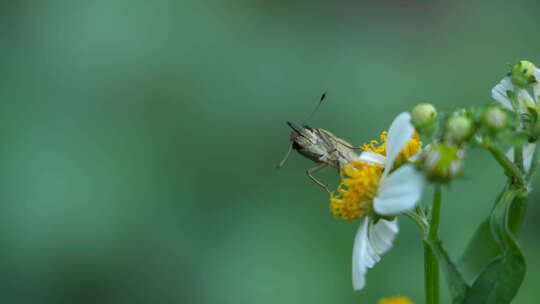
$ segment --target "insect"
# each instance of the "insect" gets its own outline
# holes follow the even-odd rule
[[[305,157],[317,163],[315,167],[310,168],[306,172],[310,179],[329,193],[331,193],[327,186],[317,179],[314,174],[326,168],[330,167],[337,168],[339,172],[345,165],[358,158],[355,148],[349,143],[326,130],[321,128],[314,128],[304,124],[300,126],[291,122],[286,123],[292,129],[290,137],[290,142],[288,150],[283,160],[275,167],[279,168],[283,167],[293,149]],[[316,112],[325,99],[326,93],[323,93],[317,106],[308,119]]]

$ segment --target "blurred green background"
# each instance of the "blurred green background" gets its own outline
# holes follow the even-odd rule
[[[313,108],[323,90],[329,97],[310,124],[325,128],[356,144],[365,143],[387,128],[395,115],[422,101],[432,102],[442,110],[490,102],[490,89],[507,72],[507,64],[524,58],[540,64],[539,4],[534,1],[513,2],[505,1],[247,1],[3,1],[0,5],[0,161],[1,167],[0,248],[1,303],[374,303],[383,296],[404,295],[423,303],[422,253],[419,233],[406,217],[401,219],[402,229],[394,247],[368,275],[368,286],[363,292],[352,292],[350,273],[352,242],[358,223],[334,220],[329,213],[327,195],[307,178],[304,171],[314,164],[295,153],[280,172],[273,168],[286,152],[289,133],[285,120],[301,123]],[[479,221],[486,216],[497,188],[504,184],[503,174],[484,151],[468,150],[465,177],[454,183],[445,194],[441,235],[452,256],[458,257]],[[529,265],[528,275],[515,303],[537,303],[540,278],[539,193],[534,194],[522,240]],[[337,181],[335,170],[320,174],[321,179],[335,185]]]

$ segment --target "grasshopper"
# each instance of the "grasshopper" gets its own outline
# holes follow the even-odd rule
[[[326,168],[330,167],[337,168],[339,172],[344,166],[359,158],[354,147],[346,141],[336,136],[327,130],[320,128],[314,128],[304,124],[301,126],[287,121],[287,125],[292,129],[290,137],[290,141],[288,150],[283,160],[275,167],[279,168],[283,167],[293,149],[305,157],[318,164],[314,167],[310,168],[306,172],[310,179],[329,193],[331,193],[328,187],[317,179],[314,174]],[[323,93],[318,105],[315,110],[310,116],[314,114],[325,98],[326,94]]]

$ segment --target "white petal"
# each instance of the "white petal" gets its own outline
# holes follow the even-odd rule
[[[399,230],[397,223],[397,218],[392,221],[381,219],[375,224],[370,226],[369,233],[369,243],[373,249],[376,254],[381,255],[388,251],[392,246],[395,237]]]
[[[530,143],[526,145],[525,145],[523,149],[523,155],[524,167],[527,172],[530,170],[532,164],[533,156],[536,147],[536,143]]]
[[[513,91],[514,87],[511,82],[509,77],[506,77],[502,79],[500,83],[495,86],[492,90],[492,97],[498,102],[505,108],[511,110],[513,110],[512,104],[509,99],[507,95],[507,91]]]
[[[386,161],[384,173],[382,178],[384,178],[392,168],[395,159],[398,155],[402,149],[412,137],[414,132],[414,126],[410,123],[411,115],[407,112],[403,112],[396,117],[392,123],[389,129],[386,144]]]
[[[366,151],[360,155],[359,160],[367,162],[374,164],[384,165],[386,157],[380,154],[372,152]]]
[[[379,188],[378,193],[374,200],[374,209],[378,214],[385,215],[393,215],[413,209],[416,204],[420,199],[424,188],[425,182],[424,176],[411,165],[407,164],[399,168],[391,174],[383,181]]]
[[[359,227],[355,238],[353,250],[353,261],[352,265],[353,285],[354,290],[361,290],[365,285],[365,278],[368,268],[371,268],[380,261],[381,255],[388,251],[391,247],[396,235],[399,230],[397,224],[397,219],[392,221],[380,220],[374,225],[370,218],[366,218]]]
[[[508,158],[509,159],[513,162],[514,162],[514,149],[513,147],[509,149],[506,153],[506,155]]]
[[[534,99],[533,98],[529,93],[529,92],[523,89],[519,89],[518,91],[518,95],[521,99],[525,99],[530,101],[534,103]]]
[[[524,89],[519,89],[518,92],[518,100],[522,101],[519,104],[519,108],[521,112],[526,112],[526,105],[531,103],[535,105],[535,101],[533,97]],[[524,100],[526,100],[529,102],[524,102]]]
[[[540,93],[540,69],[536,68],[534,71],[534,76],[536,80],[536,82],[533,87],[534,98],[535,104],[536,102],[537,106],[540,101],[539,99]]]
[[[368,253],[367,251],[368,239],[368,232],[369,218],[366,218],[361,224],[358,229],[354,240],[353,251],[352,270],[352,274],[353,286],[354,290],[361,290],[365,285],[365,275],[367,271],[366,261]]]
[[[531,168],[533,156],[536,145],[536,143],[529,143],[523,147],[523,163],[525,171],[529,171],[530,167]],[[507,151],[506,156],[513,162],[515,162],[514,155],[514,148],[511,148]]]

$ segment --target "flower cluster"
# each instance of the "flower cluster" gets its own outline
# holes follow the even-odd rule
[[[444,263],[453,303],[475,303],[485,297],[495,297],[501,303],[509,303],[515,295],[524,275],[524,259],[515,238],[523,221],[527,197],[531,189],[530,183],[540,158],[538,143],[540,135],[540,70],[529,61],[519,61],[511,70],[492,90],[493,103],[475,107],[459,109],[448,113],[439,114],[433,105],[423,102],[407,112],[397,115],[387,131],[382,132],[379,138],[359,147],[361,154],[357,155],[348,150],[347,157],[326,153],[322,159],[337,159],[341,180],[335,192],[330,192],[330,211],[335,218],[349,221],[360,220],[359,226],[354,239],[352,269],[353,289],[358,290],[365,288],[367,271],[380,261],[382,255],[390,249],[399,230],[397,217],[403,213],[416,223],[423,233],[426,271],[426,303],[438,303],[438,263]],[[481,225],[462,258],[459,268],[447,253],[438,237],[438,229],[441,211],[441,195],[443,187],[460,176],[465,164],[466,150],[478,148],[488,151],[502,168],[508,182],[495,202],[492,213],[483,221],[489,224],[488,229]],[[434,196],[432,204],[419,204],[427,185],[434,185]],[[506,286],[505,278],[496,272],[511,271],[517,284]],[[408,299],[399,297],[380,300],[379,304],[402,303],[412,303]],[[478,247],[476,236],[483,242],[490,239],[493,244]],[[326,149],[332,152],[340,149]],[[483,258],[479,263],[477,255]]]

